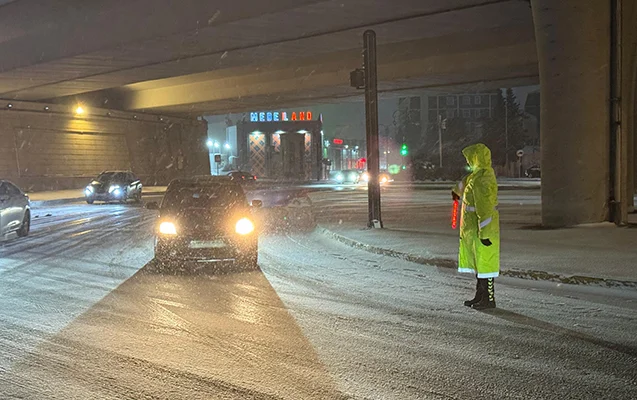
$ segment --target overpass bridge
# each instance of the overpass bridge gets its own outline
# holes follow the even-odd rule
[[[379,87],[382,95],[406,94],[424,89],[493,88],[540,83],[542,92],[543,220],[546,225],[562,226],[622,217],[631,209],[634,189],[635,74],[636,8],[632,1],[624,0],[620,19],[615,21],[612,0],[576,1],[526,0],[339,0],[206,1],[202,0],[119,0],[71,1],[16,0],[0,2],[0,100],[0,122],[2,142],[14,144],[1,149],[7,161],[0,163],[0,171],[19,180],[32,173],[19,167],[20,147],[24,147],[25,131],[43,131],[64,142],[64,134],[89,132],[89,128],[73,128],[73,121],[82,120],[85,126],[98,117],[106,126],[99,132],[142,135],[148,143],[166,143],[171,154],[186,141],[193,159],[178,174],[201,168],[203,131],[195,119],[202,115],[333,102],[362,95],[349,86],[349,71],[361,65],[361,32],[374,28],[379,40]],[[621,110],[611,112],[611,85],[621,89]],[[39,165],[40,174],[62,174],[62,164],[70,159],[62,157],[58,167]],[[125,128],[108,126],[115,113],[126,121]],[[78,103],[91,110],[82,116],[74,112]],[[164,166],[172,166],[177,153],[169,155]],[[60,150],[76,148],[77,137]],[[619,25],[624,21],[620,36],[610,27]],[[618,53],[621,49],[621,63],[612,63]],[[98,165],[83,161],[90,170]],[[129,149],[131,159],[140,153]]]

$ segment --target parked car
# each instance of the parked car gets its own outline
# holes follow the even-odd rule
[[[236,170],[237,171],[232,171],[226,174],[230,177],[230,178],[241,183],[252,183],[256,182],[257,178],[257,176],[252,174],[248,172]]]
[[[525,172],[525,176],[529,178],[541,178],[541,170],[540,166],[535,165],[528,168]]]
[[[105,171],[98,175],[96,179],[91,182],[85,189],[86,203],[92,204],[96,201],[110,202],[115,201],[123,203],[131,199],[135,202],[141,202],[142,196],[142,183],[131,171]]]
[[[159,217],[155,245],[155,257],[159,262],[190,261],[233,260],[245,267],[252,269],[258,268],[258,231],[252,215],[252,207],[261,207],[262,201],[254,200],[250,206],[240,184],[229,177],[209,176],[175,180],[170,183],[160,206],[154,202],[148,203],[146,207],[150,209],[159,209]]]
[[[24,237],[28,235],[30,231],[31,215],[29,198],[23,191],[14,184],[6,180],[0,180],[0,237],[3,238],[10,234],[15,233],[20,237]]]

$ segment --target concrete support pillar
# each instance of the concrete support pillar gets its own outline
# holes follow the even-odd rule
[[[622,5],[622,17],[623,23],[622,42],[623,74],[622,81],[623,85],[622,92],[622,125],[626,132],[628,152],[627,167],[628,171],[627,184],[627,197],[628,212],[633,212],[635,209],[634,198],[635,190],[637,186],[637,164],[634,159],[637,153],[637,141],[635,140],[637,135],[637,25],[633,22],[637,20],[637,2],[629,0],[623,0]]]
[[[542,198],[542,222],[544,226],[557,227],[602,221],[607,218],[609,191],[609,99],[610,87],[609,70],[610,48],[610,5],[608,0],[592,0],[584,2],[580,0],[532,0],[532,6],[536,36],[540,74],[541,94]]]

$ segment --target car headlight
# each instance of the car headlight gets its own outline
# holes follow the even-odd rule
[[[117,191],[121,192],[121,190],[120,186],[116,185],[111,185],[109,188],[109,193],[115,193],[113,192]]]
[[[85,194],[88,196],[92,195],[94,192],[94,188],[90,185],[85,188]]]
[[[344,178],[345,177],[341,174],[337,174],[339,175],[336,175],[336,180],[338,181],[342,181]]]
[[[254,226],[252,222],[247,218],[242,218],[236,223],[235,228],[236,232],[241,235],[246,235],[252,233],[254,230]]]
[[[350,180],[352,181],[356,181],[358,177],[358,175],[353,173],[353,174],[350,175]]]
[[[368,182],[369,180],[369,174],[366,172],[362,174],[361,177],[363,181]]]
[[[388,180],[389,179],[385,176],[383,176],[380,181],[382,182],[380,183],[386,183]]]
[[[159,231],[161,234],[168,235],[176,235],[177,231],[176,227],[174,223],[168,221],[164,221],[163,223],[162,221],[159,227]]]

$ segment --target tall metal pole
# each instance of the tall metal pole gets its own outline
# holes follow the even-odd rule
[[[438,114],[438,124],[439,144],[439,165],[441,169],[443,166],[443,155],[442,134],[442,118],[440,114]]]
[[[364,45],[364,59],[365,93],[366,127],[367,145],[367,166],[369,179],[368,184],[368,227],[382,226],[381,211],[381,198],[379,176],[379,143],[378,120],[377,72],[376,37],[374,30],[368,30],[363,33]]]
[[[507,170],[511,170],[509,168],[509,160],[508,153],[509,149],[508,140],[508,99],[506,96],[504,101],[505,105],[505,162]]]

